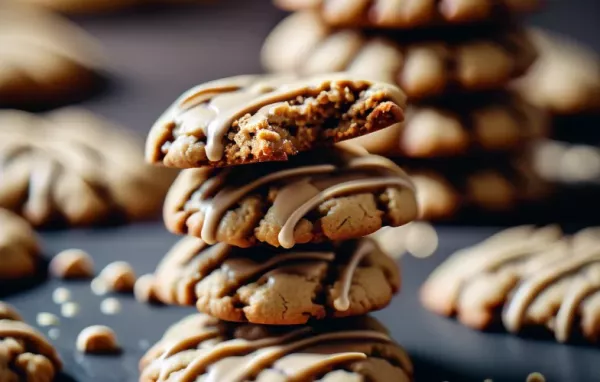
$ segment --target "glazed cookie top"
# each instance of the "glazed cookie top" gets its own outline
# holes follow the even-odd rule
[[[540,0],[474,0],[470,1],[450,0],[358,0],[352,1],[340,0],[274,0],[275,4],[284,9],[296,11],[316,8],[328,24],[335,26],[393,28],[409,28],[449,24],[458,24],[481,21],[498,20],[500,15],[533,11],[540,5]]]
[[[42,116],[10,110],[0,112],[0,172],[4,186],[0,190],[0,206],[22,213],[33,225],[42,225],[58,221],[76,225],[99,223],[113,216],[137,219],[153,216],[159,211],[164,196],[174,174],[167,170],[151,168],[144,163],[142,150],[132,137],[91,113],[77,109],[64,109]]]
[[[189,382],[201,379],[220,381],[329,381],[334,382],[389,381],[408,382],[412,380],[413,366],[406,352],[391,339],[379,322],[369,317],[338,320],[313,326],[293,327],[280,327],[225,323],[203,314],[197,314],[188,317],[169,328],[162,339],[140,361],[141,374],[140,382],[165,382],[174,378],[182,382]]]
[[[392,32],[374,35],[368,31],[349,29],[330,29],[315,12],[304,12],[291,15],[285,19],[271,32],[262,49],[262,63],[268,71],[279,73],[298,73],[304,75],[313,75],[325,72],[343,71],[375,80],[396,84],[413,100],[438,96],[449,91],[477,91],[502,88],[513,78],[522,75],[535,59],[535,51],[525,33],[517,29],[509,29],[464,27],[457,30],[437,33],[425,32],[411,34]]]
[[[477,328],[489,327],[496,319],[500,318],[505,328],[511,332],[517,332],[531,325],[543,326],[553,331],[558,341],[564,342],[570,339],[575,331],[581,333],[589,340],[596,343],[600,338],[600,331],[596,324],[600,316],[600,229],[590,228],[579,232],[571,237],[563,237],[559,229],[553,226],[538,228],[524,226],[509,229],[498,234],[473,247],[460,251],[452,256],[429,277],[421,292],[422,301],[429,309],[444,315],[457,314],[460,320],[467,325]],[[497,317],[500,307],[503,307],[501,316]]]
[[[40,250],[40,246],[36,234],[28,223],[18,216],[7,210],[0,208],[0,280],[15,279],[30,276],[35,273],[37,260]]]
[[[394,261],[383,253],[372,239],[363,239],[334,244],[304,245],[291,250],[277,249],[265,246],[242,249],[221,243],[211,246],[197,238],[186,237],[174,246],[159,266],[155,275],[155,293],[160,300],[167,303],[185,305],[195,304],[200,311],[228,321],[247,321],[255,323],[284,325],[301,324],[311,319],[360,315],[385,307],[400,287],[400,274]]]
[[[57,352],[47,339],[39,332],[20,320],[18,313],[8,305],[0,302],[0,380],[5,381],[27,382],[52,381],[54,377],[62,368],[62,364]]]
[[[346,146],[300,154],[285,162],[275,162],[249,166],[241,166],[225,169],[194,169],[184,170],[172,186],[165,202],[164,217],[168,229],[175,233],[200,237],[210,245],[219,241],[246,248],[260,242],[291,249],[296,244],[329,240],[341,240],[365,236],[386,225],[396,226],[404,224],[414,219],[417,213],[413,186],[406,174],[390,160],[376,155],[369,155],[360,146]]]
[[[165,112],[151,129],[146,146],[146,158],[151,163],[160,163],[167,166],[183,168],[209,166],[219,167],[256,162],[285,160],[290,156],[323,144],[330,144],[378,130],[403,120],[404,94],[394,86],[351,77],[346,75],[336,74],[300,80],[289,76],[241,76],[219,80],[200,85],[186,92]]]

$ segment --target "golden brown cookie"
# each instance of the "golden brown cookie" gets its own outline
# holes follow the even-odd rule
[[[574,114],[587,111],[600,112],[600,57],[589,48],[581,45],[567,38],[537,29],[530,29],[529,34],[539,53],[539,58],[525,76],[516,81],[515,88],[521,93],[523,97],[536,106],[546,109],[558,114]]]
[[[197,306],[198,310],[224,320],[276,325],[305,324],[308,320],[361,315],[384,308],[400,288],[400,273],[393,259],[384,254],[373,240],[367,238],[335,244],[307,245],[288,250],[262,246],[242,249],[222,243],[211,246],[197,238],[185,237],[171,249],[159,266],[155,275],[155,293],[160,300],[166,303]]]
[[[389,28],[409,28],[448,24],[459,24],[495,20],[510,14],[528,12],[538,9],[541,0],[350,0],[274,0],[275,4],[283,9],[296,11],[300,10],[317,9],[328,24],[335,26]]]
[[[29,224],[20,217],[7,210],[0,208],[0,280],[12,280],[32,276],[35,272],[40,249],[37,236]]]
[[[350,141],[360,145],[372,153],[392,157],[407,157],[422,158],[456,156],[477,153],[501,152],[522,148],[533,140],[546,136],[548,132],[548,118],[544,112],[528,104],[511,94],[499,94],[488,97],[476,96],[480,99],[466,99],[460,96],[460,101],[428,105],[421,104],[409,107],[406,113],[406,120],[404,124],[397,124],[365,136],[354,139]]]
[[[463,324],[478,329],[485,329],[500,321],[509,332],[517,333],[529,327],[542,327],[552,331],[559,342],[566,342],[576,334],[583,334],[590,342],[597,342],[600,338],[599,322],[600,318],[600,229],[590,228],[579,232],[571,237],[563,237],[559,228],[552,226],[537,228],[530,226],[522,226],[503,231],[472,247],[461,250],[453,255],[434,271],[422,287],[421,300],[427,308],[441,315],[456,315]]]
[[[169,328],[161,340],[147,352],[140,362],[141,377],[139,382],[165,382],[176,378],[183,381],[202,380],[220,381],[249,380],[260,382],[273,381],[337,381],[410,382],[413,377],[413,366],[407,353],[391,339],[385,328],[375,319],[368,317],[345,319],[297,327],[284,327],[226,323],[201,313],[187,317]]]
[[[343,147],[299,154],[286,162],[274,162],[220,169],[205,168],[183,170],[172,186],[165,201],[164,217],[167,228],[174,233],[196,236],[211,244],[222,242],[242,247],[247,247],[261,243],[290,248],[297,244],[355,238],[370,234],[385,226],[397,226],[405,224],[415,218],[417,213],[413,186],[405,173],[392,162],[385,158],[368,154],[359,146]]]
[[[159,210],[165,194],[174,174],[167,170],[151,168],[144,163],[142,150],[134,139],[118,128],[86,111],[75,109],[64,109],[42,116],[16,111],[0,111],[0,172],[2,179],[0,190],[0,206],[20,213],[35,225],[44,225],[58,221],[73,225],[84,225],[103,222],[112,217],[123,217],[132,220],[154,217]]]
[[[355,78],[345,75],[338,74],[306,79],[280,76],[241,76],[219,80],[200,85],[183,94],[161,117],[152,128],[146,144],[146,158],[151,163],[158,163],[171,167],[185,168],[207,166],[218,167],[258,162],[286,160],[297,153],[363,135],[402,121],[405,102],[405,95],[395,86]]]
[[[451,40],[424,38],[407,38],[404,34],[398,33],[373,37],[370,33],[352,29],[344,30],[330,29],[315,13],[305,12],[291,15],[279,24],[267,39],[262,51],[262,61],[267,70],[278,73],[299,73],[305,75],[343,71],[375,80],[396,84],[403,89],[412,100],[435,96],[454,90],[476,91],[502,88],[513,78],[524,73],[534,60],[535,52],[524,33],[514,30],[484,32],[477,29],[467,29]]]
[[[13,382],[40,382],[53,381],[55,376],[62,369],[62,364],[58,354],[49,341],[39,332],[22,321],[14,309],[0,301],[0,381]]]
[[[103,67],[103,60],[95,41],[82,30],[61,17],[41,9],[15,5],[3,1],[0,5],[0,106],[43,106],[47,104],[53,105],[63,100],[74,100],[87,91],[96,81],[96,69]]]

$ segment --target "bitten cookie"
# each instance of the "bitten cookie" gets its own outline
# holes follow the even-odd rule
[[[152,128],[147,141],[146,158],[151,163],[160,163],[170,167],[187,168],[191,167],[214,166],[218,167],[257,162],[285,160],[299,152],[366,134],[402,121],[405,102],[405,95],[395,86],[353,78],[347,75],[338,74],[299,80],[295,77],[271,76],[241,76],[210,82],[196,87],[183,94],[160,118]]]
[[[314,13],[306,12],[291,15],[278,25],[267,39],[262,50],[262,61],[267,70],[278,73],[299,73],[303,75],[313,75],[317,73],[343,71],[375,80],[396,84],[413,100],[436,96],[452,90],[478,91],[502,88],[513,78],[524,73],[535,59],[535,51],[524,33],[516,30],[490,30],[491,34],[479,29],[466,29],[450,40],[423,38],[407,38],[402,34],[383,34],[379,37],[373,37],[369,33],[356,30],[332,30]]]
[[[590,111],[600,112],[600,57],[588,48],[564,37],[552,34],[546,31],[533,29],[528,32],[539,53],[539,58],[525,76],[516,81],[515,86],[525,99],[537,106],[551,111],[558,114],[572,114]]]
[[[441,315],[456,315],[463,324],[478,329],[485,329],[500,321],[509,332],[517,333],[527,328],[540,327],[549,329],[561,343],[581,334],[591,342],[597,342],[600,338],[600,246],[600,231],[597,227],[583,230],[571,237],[562,237],[560,229],[553,226],[541,228],[523,226],[509,229],[491,237],[478,245],[457,252],[432,273],[422,288],[421,295],[422,303],[429,309]]]
[[[384,226],[399,226],[411,221],[417,216],[417,210],[413,187],[408,177],[397,165],[385,158],[369,154],[358,146],[346,146],[300,154],[285,162],[275,162],[221,169],[190,169],[182,171],[171,187],[165,202],[164,217],[167,228],[174,233],[196,236],[211,244],[222,242],[241,247],[249,247],[260,242],[291,249],[294,245],[327,240],[342,240],[364,236],[374,232]]]
[[[0,208],[0,281],[5,280],[17,279],[33,275],[35,273],[40,247],[36,234],[27,222],[20,217],[7,210]]]
[[[166,382],[174,378],[183,381],[203,380],[218,381],[250,380],[259,382],[274,381],[288,382],[293,381],[382,381],[408,382],[413,379],[413,366],[407,353],[391,339],[383,326],[373,318],[365,317],[338,320],[309,326],[291,327],[277,327],[226,323],[202,314],[196,314],[185,318],[168,329],[162,339],[146,353],[140,362],[141,377],[139,382]]]
[[[143,152],[132,137],[91,113],[77,109],[64,109],[42,116],[16,111],[0,111],[0,171],[2,175],[2,186],[0,190],[0,206],[20,213],[35,225],[45,225],[50,223],[61,222],[73,225],[85,225],[102,222],[114,217],[132,220],[148,218],[159,212],[165,193],[174,175],[169,170],[152,168],[144,163]]]
[[[197,238],[186,237],[174,246],[159,266],[155,275],[155,292],[158,298],[166,303],[185,305],[196,305],[199,311],[228,321],[249,322],[261,324],[282,325],[301,324],[313,319],[362,315],[386,307],[400,287],[400,273],[393,259],[384,254],[372,239],[362,239],[335,244],[305,245],[291,251],[264,246],[242,249],[222,243],[211,246]]]
[[[530,12],[539,7],[541,0],[386,0],[274,0],[276,5],[286,10],[297,10],[317,9],[328,24],[335,26],[393,28],[408,28],[487,21],[499,19],[512,13]]]
[[[62,369],[62,364],[58,354],[54,348],[44,336],[32,327],[21,321],[15,310],[0,301],[0,381],[29,382],[46,382],[53,381],[55,376]]]
[[[509,93],[495,95],[478,99],[466,99],[460,96],[460,101],[437,104],[411,106],[406,113],[406,120],[404,124],[396,124],[382,130],[351,140],[351,142],[361,145],[371,153],[392,157],[408,157],[421,158],[457,156],[482,152],[488,153],[514,150],[523,147],[535,139],[548,135],[548,119],[545,113]]]
[[[86,92],[97,79],[95,71],[103,66],[103,58],[95,41],[82,30],[61,17],[37,8],[9,4],[5,1],[0,4],[0,78],[0,105],[9,107],[54,105],[58,102],[75,100]]]

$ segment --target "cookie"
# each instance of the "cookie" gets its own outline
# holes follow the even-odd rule
[[[2,176],[2,186],[0,190],[0,206],[20,213],[35,225],[46,225],[59,222],[74,225],[86,225],[105,222],[117,217],[132,220],[154,217],[160,209],[165,193],[175,175],[166,169],[154,169],[144,163],[142,150],[134,139],[120,129],[88,112],[77,109],[64,109],[42,116],[16,111],[0,111],[0,172]]]
[[[413,186],[405,173],[392,162],[385,158],[369,154],[358,146],[346,146],[299,154],[286,162],[274,162],[220,169],[207,168],[183,170],[174,182],[166,198],[164,209],[164,219],[167,227],[171,232],[199,237],[210,244],[222,242],[241,247],[247,247],[260,243],[290,248],[295,245],[328,240],[342,240],[366,236],[384,226],[399,226],[413,220],[417,213]]]
[[[544,179],[549,181],[570,184],[586,185],[588,186],[600,183],[600,149],[596,146],[581,144],[575,144],[547,139],[538,141],[532,148],[533,154],[533,167],[537,174]]]
[[[36,234],[27,222],[20,217],[7,210],[0,208],[0,280],[10,280],[19,279],[33,275],[36,271],[40,247]]]
[[[262,63],[267,70],[277,73],[288,73],[292,72],[308,75],[326,72],[345,71],[368,78],[398,85],[413,101],[440,95],[449,91],[477,91],[503,88],[510,80],[524,73],[535,59],[535,52],[524,33],[518,30],[486,31],[471,28],[464,31],[456,31],[452,39],[440,39],[439,35],[416,38],[399,33],[381,34],[376,37],[367,32],[352,29],[346,30],[331,29],[314,13],[306,12],[291,15],[279,24],[267,39],[262,50]]]
[[[404,124],[396,124],[382,130],[351,140],[351,142],[361,145],[371,153],[392,157],[404,157],[423,158],[457,156],[469,154],[510,151],[522,148],[532,141],[548,135],[548,119],[545,113],[509,93],[491,96],[487,100],[478,95],[479,100],[460,97],[460,102],[446,102],[439,104],[410,106],[406,113],[406,120]]]
[[[183,94],[163,115],[152,128],[146,145],[146,158],[151,163],[158,163],[171,167],[183,168],[209,166],[218,167],[258,162],[286,160],[299,152],[310,150],[320,145],[331,144],[381,129],[403,120],[404,94],[393,86],[338,74],[299,80],[295,77],[273,76],[241,76],[214,81],[196,87]]]
[[[541,0],[472,0],[468,1],[456,0],[358,0],[354,1],[336,0],[274,0],[275,4],[283,9],[296,11],[300,10],[317,9],[319,13],[329,25],[336,26],[382,28],[405,28],[426,27],[444,25],[452,25],[486,21],[501,20],[503,16],[513,14],[533,11],[540,6]]]
[[[292,325],[305,323],[309,320],[360,315],[385,308],[400,287],[400,273],[394,261],[380,250],[376,243],[370,239],[362,239],[333,244],[306,245],[290,250],[276,249],[265,245],[244,249],[221,243],[211,246],[194,237],[185,237],[173,247],[158,267],[155,276],[155,295],[166,304],[191,305],[195,304],[198,310],[223,320],[275,325]]]
[[[421,300],[427,308],[441,315],[456,315],[462,323],[476,329],[485,329],[501,322],[509,332],[517,333],[529,328],[546,328],[552,332],[558,341],[565,342],[580,334],[593,343],[600,339],[600,330],[597,323],[600,318],[598,307],[600,300],[600,229],[590,228],[579,232],[571,237],[563,237],[559,228],[552,226],[537,228],[530,226],[510,228],[478,244],[455,253],[428,278],[421,290]]]
[[[104,59],[95,41],[82,30],[61,17],[38,8],[19,6],[2,2],[0,6],[0,76],[0,105],[4,107],[42,106],[55,105],[61,102],[77,100],[89,90],[98,80],[97,71],[103,67]]]
[[[373,318],[365,317],[346,319],[300,327],[279,327],[226,323],[202,314],[195,314],[185,318],[168,329],[161,340],[149,350],[140,362],[141,377],[139,382],[164,382],[175,379],[188,381],[197,380],[224,381],[250,380],[259,382],[272,381],[385,381],[408,382],[413,380],[413,366],[408,355],[389,335],[383,326]]]
[[[16,312],[9,306],[0,302],[0,380],[4,381],[25,382],[31,382],[52,381],[57,373],[62,369],[62,363],[56,350],[42,334],[21,320]]]
[[[515,88],[521,93],[523,97],[536,106],[549,110],[557,114],[574,114],[584,112],[600,112],[600,56],[587,47],[581,45],[567,38],[539,29],[530,29],[529,34],[531,39],[539,53],[539,58],[525,76],[515,82]]]

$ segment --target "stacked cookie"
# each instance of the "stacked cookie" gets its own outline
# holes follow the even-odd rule
[[[544,187],[533,177],[528,158],[524,158],[523,149],[532,140],[546,134],[546,121],[542,113],[525,102],[515,93],[506,89],[510,81],[524,73],[535,60],[535,51],[525,33],[511,21],[511,15],[536,9],[538,0],[497,1],[485,0],[468,1],[442,0],[389,1],[279,0],[275,3],[282,8],[296,12],[280,23],[266,40],[262,53],[263,65],[271,72],[310,75],[322,72],[347,71],[398,85],[407,93],[412,104],[407,112],[405,125],[394,126],[359,140],[369,151],[393,157],[411,174],[416,185],[422,218],[433,219],[452,217],[459,208],[468,205],[494,210],[507,210],[521,200],[537,197]]]
[[[413,368],[406,355],[376,322],[362,315],[385,307],[400,287],[400,274],[394,261],[371,239],[364,237],[386,226],[400,226],[417,218],[417,205],[413,186],[407,175],[389,159],[368,153],[357,145],[332,144],[382,129],[402,121],[405,97],[397,87],[340,74],[302,79],[291,76],[243,76],[216,81],[193,88],[176,101],[153,127],[147,142],[147,160],[156,164],[184,168],[172,186],[165,202],[164,215],[167,228],[174,233],[188,235],[176,244],[159,265],[154,277],[154,296],[166,304],[195,305],[201,313],[177,323],[141,362],[142,381],[195,380],[202,377],[217,381],[246,380],[336,380],[411,381]]]

